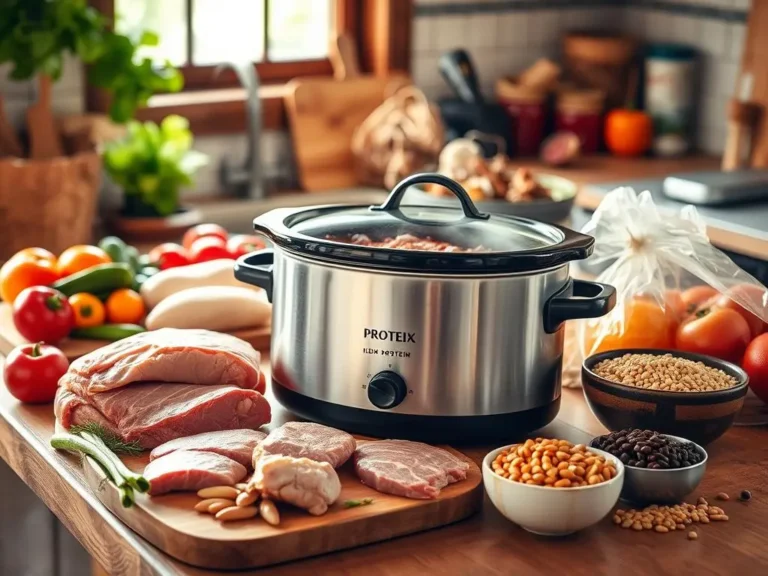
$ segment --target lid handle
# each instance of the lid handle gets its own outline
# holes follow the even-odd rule
[[[403,197],[410,187],[417,184],[430,183],[438,184],[453,192],[460,202],[462,207],[463,212],[466,218],[481,220],[486,220],[490,218],[490,215],[480,212],[474,204],[468,194],[460,184],[453,180],[443,175],[435,173],[419,173],[409,176],[402,180],[395,186],[386,200],[381,206],[372,206],[370,210],[389,212],[393,212],[398,211]]]

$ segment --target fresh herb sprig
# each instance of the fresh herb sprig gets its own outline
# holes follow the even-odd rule
[[[346,509],[369,505],[375,502],[373,498],[367,497],[369,498],[365,498],[357,500],[348,500],[344,501],[343,505]]]
[[[98,423],[87,423],[83,425],[75,425],[70,428],[70,432],[77,435],[90,434],[99,438],[103,441],[107,448],[116,454],[121,454],[133,456],[139,455],[144,451],[138,442],[125,442],[112,432],[106,429]]]

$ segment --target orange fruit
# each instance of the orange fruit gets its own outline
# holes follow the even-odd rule
[[[37,286],[49,286],[60,278],[54,264],[46,260],[35,260],[25,256],[16,255],[6,262],[0,269],[0,298],[11,305],[18,294],[28,287]]]
[[[95,246],[85,245],[76,245],[65,250],[60,256],[58,260],[58,268],[59,272],[62,277],[68,276],[87,269],[93,266],[101,264],[108,263],[112,261],[108,254],[103,250]]]
[[[104,323],[105,319],[105,309],[104,305],[96,296],[86,293],[78,293],[71,296],[68,300],[73,310],[75,317],[75,326],[79,328],[98,326]]]
[[[615,310],[605,317],[588,321],[585,327],[584,350],[586,355],[617,349],[634,348],[667,349],[674,348],[674,335],[679,321],[676,310],[671,305],[664,309],[651,299],[643,297],[634,298],[623,307],[623,327],[621,321],[622,309]]]
[[[16,253],[12,258],[20,258],[37,261],[40,260],[44,260],[49,262],[55,266],[57,262],[56,256],[46,249],[37,247],[29,247],[31,248],[26,248]]]
[[[110,323],[121,323],[138,324],[144,316],[146,311],[142,297],[136,291],[129,289],[120,289],[113,292],[106,301],[107,316]]]

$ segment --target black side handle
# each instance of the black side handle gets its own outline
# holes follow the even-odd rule
[[[603,316],[612,310],[616,303],[616,291],[614,287],[608,285],[595,282],[580,280],[572,280],[562,289],[550,298],[544,309],[544,328],[549,333],[555,333],[564,321],[574,319],[595,318]]]
[[[240,257],[235,263],[234,268],[234,272],[235,278],[242,282],[256,286],[265,290],[269,302],[272,302],[274,250],[272,248],[266,248]]]
[[[478,210],[465,190],[459,183],[443,175],[436,173],[418,173],[405,178],[398,183],[393,189],[388,197],[382,205],[369,207],[373,211],[395,212],[399,211],[400,204],[405,194],[410,187],[417,184],[431,183],[438,184],[448,189],[455,194],[461,204],[464,215],[467,218],[478,220],[486,220],[490,218],[490,215],[482,213]]]

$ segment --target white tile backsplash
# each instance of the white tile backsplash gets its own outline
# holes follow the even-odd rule
[[[742,56],[746,34],[746,25],[739,23],[729,24],[729,33],[728,52],[727,57],[734,61],[740,62]]]

